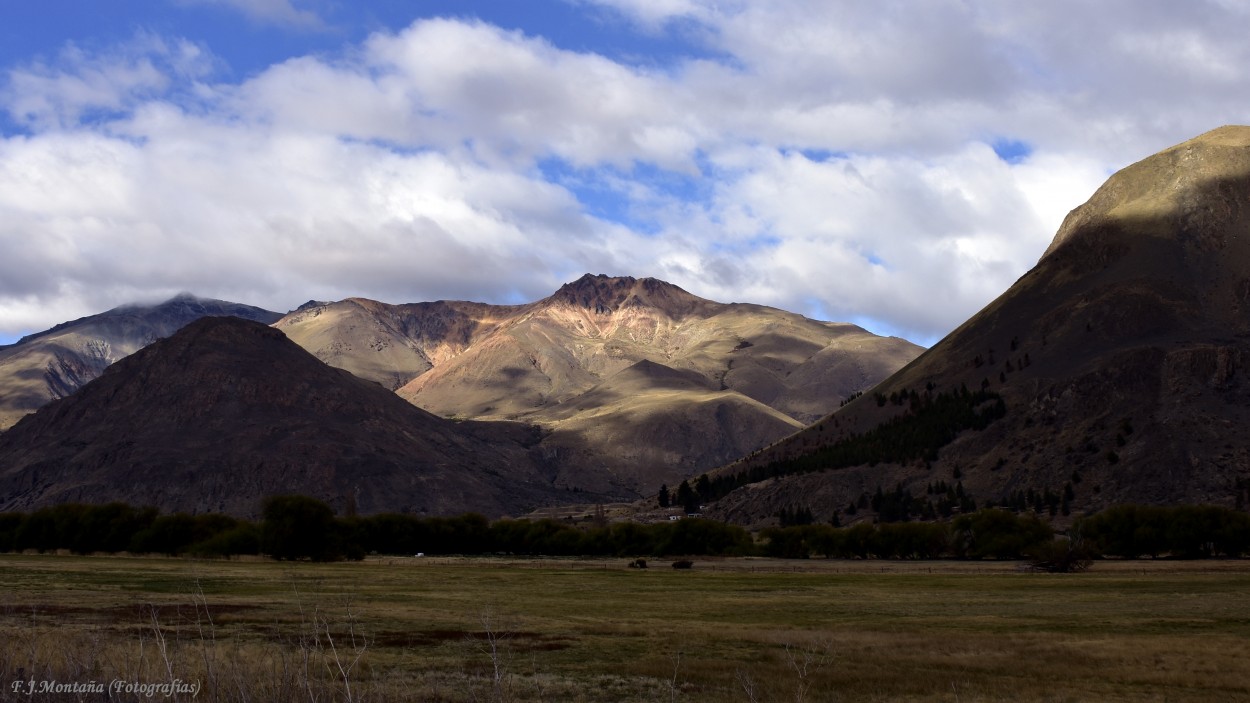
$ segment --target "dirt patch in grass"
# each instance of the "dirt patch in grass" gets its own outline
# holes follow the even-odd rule
[[[209,618],[226,622],[238,621],[237,615],[241,613],[258,612],[264,610],[261,605],[238,603],[213,603],[210,612],[191,603],[144,603],[98,607],[65,605],[56,603],[34,603],[5,608],[2,616],[7,618],[28,619],[32,622],[61,623],[69,621],[102,624],[130,624],[149,620],[154,610],[162,620],[175,624],[191,624],[204,621]]]
[[[556,651],[569,648],[575,644],[575,638],[543,634],[536,632],[511,631],[493,632],[445,629],[432,630],[382,631],[374,635],[373,642],[378,647],[407,648],[438,647],[442,645],[469,642],[488,643],[492,640],[523,652],[536,651]]]

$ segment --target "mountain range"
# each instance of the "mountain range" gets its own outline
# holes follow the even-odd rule
[[[843,399],[876,383],[914,358],[923,349],[900,338],[876,336],[852,324],[820,322],[765,306],[709,301],[661,280],[588,274],[534,303],[509,307],[454,301],[398,305],[355,299],[326,304],[309,303],[274,325],[323,361],[384,385],[420,407],[445,417],[524,421],[546,429],[543,445],[559,466],[557,484],[630,498],[727,462],[788,435],[835,408]]]
[[[1250,476],[1250,380],[1245,369],[1250,357],[1250,127],[1223,127],[1178,145],[1118,171],[1085,203],[1071,212],[1036,266],[988,306],[872,391],[787,439],[718,471],[725,494],[710,512],[739,522],[759,522],[783,508],[801,506],[826,519],[866,494],[903,490],[922,497],[936,484],[955,485],[982,502],[1009,503],[1021,494],[1065,496],[1065,509],[1082,512],[1120,503],[1245,503]],[[915,450],[856,464],[851,449],[888,437],[915,444]],[[948,435],[931,431],[926,447],[918,437],[945,422]],[[971,414],[956,413],[961,402]]]

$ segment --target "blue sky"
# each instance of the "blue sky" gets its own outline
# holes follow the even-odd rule
[[[1245,122],[1248,9],[1236,0],[1077,2],[798,0],[546,0],[531,2],[276,0],[51,1],[0,4],[0,342],[126,302],[161,299],[182,291],[286,310],[306,300],[365,296],[393,303],[460,297],[500,303],[537,299],[584,272],[661,277],[707,298],[773,305],[931,344],[1008,287],[1037,260],[1065,215],[1119,167],[1221,124]]]
[[[476,19],[544,38],[567,50],[599,53],[627,63],[662,66],[684,58],[715,56],[708,48],[683,40],[680,32],[617,31],[626,17],[613,9],[553,0],[529,2],[466,0],[392,0],[355,3],[244,2],[233,3],[208,0],[127,0],[123,3],[102,3],[85,0],[47,0],[37,3],[5,3],[0,11],[4,21],[0,57],[6,66],[20,65],[37,57],[52,58],[69,42],[98,50],[127,43],[140,31],[171,37],[183,37],[205,45],[224,60],[222,77],[239,80],[292,57],[310,55],[330,56],[352,48],[373,33],[399,31],[422,17]]]

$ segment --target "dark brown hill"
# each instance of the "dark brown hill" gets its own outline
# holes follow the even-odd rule
[[[67,396],[97,376],[110,364],[161,338],[167,337],[188,323],[206,316],[232,316],[271,324],[283,316],[278,313],[232,302],[198,298],[189,294],[182,294],[157,305],[126,305],[95,315],[60,324],[46,331],[24,337],[17,344],[0,348],[0,430],[9,427],[21,417],[36,410],[52,400]]]
[[[765,306],[710,301],[658,279],[588,275],[562,286],[551,296],[525,305],[498,306],[456,301],[394,305],[359,299],[309,306],[283,318],[276,326],[323,361],[381,383],[425,410],[447,417],[533,422],[550,431],[542,447],[559,465],[558,484],[633,498],[708,469],[781,438],[836,408],[842,399],[879,381],[919,354],[922,348],[897,338],[879,337],[851,324],[821,322]],[[680,389],[672,386],[678,377],[685,379]]]
[[[810,455],[908,411],[912,396],[983,388],[1002,397],[1007,414],[981,431],[965,430],[929,463],[920,456],[898,463],[843,468],[755,484],[721,499],[716,512],[743,521],[758,520],[787,505],[807,505],[823,516],[881,485],[888,491],[899,483],[922,496],[930,482],[960,480],[978,501],[1004,502],[1017,491],[1061,493],[1070,484],[1073,512],[1119,503],[1217,503],[1231,506],[1245,499],[1250,480],[1250,386],[1246,368],[1250,355],[1250,127],[1223,127],[1118,171],[1083,205],[1072,212],[1037,265],[994,302],[868,394],[806,430],[725,471],[730,474]]]
[[[255,515],[264,496],[285,493],[306,493],[344,509],[350,496],[361,513],[399,511],[420,514],[456,514],[473,510],[492,516],[521,513],[559,498],[528,449],[538,438],[536,429],[513,423],[457,423],[423,412],[377,384],[323,364],[271,327],[235,318],[204,318],[110,366],[100,377],[71,396],[53,402],[0,435],[0,510],[16,510],[69,501],[96,503],[117,500],[175,510]]]

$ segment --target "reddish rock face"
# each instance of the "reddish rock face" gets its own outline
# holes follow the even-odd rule
[[[543,448],[555,465],[557,486],[602,492],[629,499],[654,492],[663,482],[672,485],[779,439],[835,408],[847,395],[866,389],[914,358],[922,349],[904,340],[876,336],[854,325],[823,322],[764,306],[709,301],[661,280],[588,274],[533,303],[508,307],[448,300],[395,306],[359,299],[306,306],[275,325],[322,360],[393,389],[417,406],[444,417],[532,422],[545,428]],[[691,381],[675,389],[670,382],[676,373]]]

